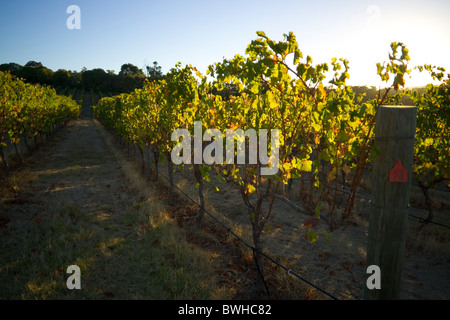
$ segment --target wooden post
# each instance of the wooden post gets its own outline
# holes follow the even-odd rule
[[[372,193],[367,252],[367,266],[377,265],[381,273],[380,289],[374,288],[370,290],[365,282],[364,299],[399,299],[402,274],[403,258],[405,245],[410,194],[414,156],[414,141],[416,126],[417,108],[409,106],[380,106],[377,111],[375,129],[375,144],[380,152],[373,162]],[[367,279],[372,275],[368,273]]]

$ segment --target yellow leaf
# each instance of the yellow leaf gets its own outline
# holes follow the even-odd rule
[[[329,183],[336,179],[336,170],[334,169],[330,171],[327,177],[327,182]]]
[[[322,99],[323,102],[327,101],[326,100],[326,95],[327,97],[326,90],[322,87],[320,85],[318,89],[320,94],[318,98],[321,99]]]
[[[344,174],[349,174],[351,170],[350,167],[345,164],[340,168],[346,173]]]

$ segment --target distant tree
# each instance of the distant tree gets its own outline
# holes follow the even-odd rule
[[[41,65],[41,63],[30,61],[23,67],[17,71],[16,75],[22,78],[31,83],[38,83],[42,85],[51,85],[53,81],[53,71]]]
[[[158,66],[158,65],[157,61],[153,61],[153,66],[146,66],[147,76],[147,78],[151,81],[160,80],[164,78],[164,76],[161,70],[161,66]]]
[[[353,86],[352,89],[355,94],[356,97],[360,97],[358,96],[363,95],[365,96],[362,98],[362,102],[366,102],[370,100],[375,99],[378,92],[377,88],[373,86]]]
[[[91,89],[95,90],[99,89],[102,84],[106,79],[106,73],[103,69],[99,68],[94,69],[86,71],[82,73],[81,78],[81,83],[85,90],[91,90]]]
[[[140,69],[136,66],[129,63],[125,64],[124,63],[121,67],[121,71],[119,72],[119,76],[129,76],[127,75],[134,76],[143,77],[145,76],[142,70]]]
[[[71,71],[70,72],[70,77],[68,82],[68,86],[71,87],[79,87],[81,84],[81,72]]]
[[[64,69],[60,69],[56,71],[53,76],[53,85],[56,87],[61,86],[59,87],[67,86],[69,85],[70,75],[69,71],[68,71]]]
[[[38,68],[42,68],[43,66],[41,62],[31,61],[29,61],[29,63],[28,61],[26,65],[25,63],[25,67]]]
[[[0,71],[4,71],[4,72],[8,71],[12,74],[16,74],[22,67],[22,66],[16,63],[5,63],[0,65]]]

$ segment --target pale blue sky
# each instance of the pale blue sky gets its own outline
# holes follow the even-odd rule
[[[350,84],[378,85],[375,63],[386,61],[390,42],[395,41],[404,42],[410,50],[413,65],[427,63],[443,66],[450,72],[450,0],[400,0],[380,1],[376,0],[332,1],[273,0],[209,1],[192,0],[186,1],[53,0],[31,1],[18,0],[10,1],[0,0],[0,63],[16,62],[23,65],[32,59],[55,71],[60,68],[79,71],[84,67],[88,69],[99,68],[119,71],[122,64],[131,63],[141,68],[157,60],[165,73],[179,61],[184,65],[191,64],[205,74],[208,65],[244,52],[246,47],[256,36],[256,31],[261,30],[276,41],[282,39],[283,33],[294,32],[305,56],[310,54],[315,63],[329,62],[332,57],[347,58],[350,62]],[[67,7],[73,4],[81,8],[81,30],[70,30],[65,26],[70,14],[66,14]],[[415,76],[416,81],[407,80],[407,85],[416,85],[424,79]]]

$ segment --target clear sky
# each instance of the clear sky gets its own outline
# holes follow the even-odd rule
[[[256,31],[261,30],[274,40],[281,40],[284,33],[294,32],[304,55],[310,55],[315,63],[329,62],[333,57],[349,59],[350,63],[350,84],[361,85],[380,85],[376,70],[376,63],[388,60],[389,45],[393,41],[404,42],[410,51],[411,65],[430,64],[442,66],[450,73],[450,0],[368,0],[337,0],[333,1],[315,0],[243,0],[239,1],[193,0],[180,1],[132,0],[47,0],[35,1],[13,0],[0,0],[0,64],[14,62],[23,65],[32,60],[36,61],[53,70],[63,69],[79,71],[84,67],[88,69],[100,68],[118,73],[122,64],[131,63],[142,69],[156,60],[166,74],[179,60],[183,65],[192,64],[205,74],[208,65],[245,52],[246,46],[256,37]],[[65,12],[70,5],[77,5],[81,10],[81,29],[68,30],[66,23],[71,14]],[[413,75],[413,79],[407,79],[407,86],[419,85],[430,78]]]

